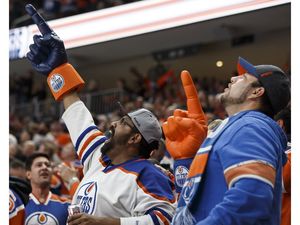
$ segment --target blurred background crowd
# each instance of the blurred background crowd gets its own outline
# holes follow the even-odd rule
[[[24,9],[25,5],[29,3],[33,4],[39,11],[45,19],[49,20],[61,18],[78,14],[92,11],[107,8],[121,5],[138,1],[140,0],[33,0],[35,1],[29,0],[10,0],[9,3],[9,27],[11,28],[29,25],[32,24],[31,20],[25,12]]]

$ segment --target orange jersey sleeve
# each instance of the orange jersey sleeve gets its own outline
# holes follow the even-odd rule
[[[286,150],[287,160],[287,161],[283,168],[283,187],[282,202],[281,221],[281,225],[291,225],[291,152],[289,149],[287,152]]]

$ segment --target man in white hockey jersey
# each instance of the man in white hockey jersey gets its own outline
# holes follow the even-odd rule
[[[83,86],[84,82],[80,76],[68,61],[63,42],[53,31],[37,12],[32,5],[27,5],[26,10],[38,27],[42,35],[33,36],[34,43],[30,47],[30,52],[26,55],[35,70],[47,76],[49,87],[56,100],[62,100],[66,110],[62,117],[68,128],[71,138],[84,169],[84,177],[79,185],[71,203],[82,205],[83,213],[68,217],[68,225],[83,224],[103,224],[107,225],[120,224],[124,225],[131,224],[147,225],[152,224],[170,224],[176,205],[176,199],[173,193],[173,185],[169,178],[147,160],[151,151],[157,147],[162,134],[161,128],[155,116],[149,111],[145,109],[140,109],[123,116],[120,120],[112,123],[109,132],[111,137],[106,137],[95,125],[92,117],[89,111],[78,97],[77,92]]]

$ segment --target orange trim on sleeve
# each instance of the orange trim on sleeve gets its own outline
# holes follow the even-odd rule
[[[106,167],[107,166],[107,162],[106,164],[105,162],[102,157],[102,155],[99,159],[99,161],[103,167]]]
[[[98,136],[101,136],[103,133],[99,131],[97,131],[89,137],[85,142],[80,150],[78,155],[81,160],[82,158],[83,152],[84,152],[86,148],[91,142],[93,140]]]
[[[249,177],[253,178],[257,177],[257,179],[265,180],[269,182],[274,186],[275,181],[276,173],[275,169],[271,166],[267,164],[261,162],[255,161],[257,162],[253,162],[239,165],[230,169],[225,172],[225,178],[228,185],[230,188],[232,182],[237,178],[240,177],[245,177],[245,178]]]
[[[164,215],[160,212],[156,210],[155,212],[154,210],[154,214],[157,215],[164,224],[165,225],[169,225],[170,223]]]

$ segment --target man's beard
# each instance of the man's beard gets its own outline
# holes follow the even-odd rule
[[[244,91],[239,97],[233,97],[229,96],[230,92],[226,93],[224,93],[220,94],[219,99],[220,101],[223,105],[225,107],[232,105],[238,105],[244,103],[247,98],[248,93],[251,88],[251,86],[248,86]]]
[[[117,138],[117,140],[113,135],[110,140],[103,145],[101,149],[102,154],[105,155],[111,150],[118,145],[121,146],[119,145],[124,145],[124,148],[127,143],[127,142],[132,134],[132,133],[128,134],[127,134]]]
[[[113,140],[111,140],[105,143],[104,144],[101,149],[102,154],[104,155],[108,154],[106,153],[108,152],[112,149],[114,148],[115,144]]]

